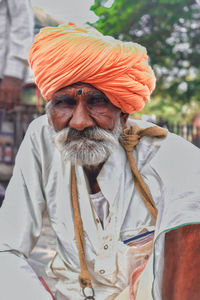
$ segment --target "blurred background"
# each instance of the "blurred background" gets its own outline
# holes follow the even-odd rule
[[[31,0],[34,8],[34,36],[43,26],[54,26],[71,21],[82,23],[86,22],[95,27],[104,34],[123,40],[136,42],[141,44],[147,48],[150,62],[156,74],[157,82],[157,87],[142,112],[136,113],[131,117],[146,120],[167,128],[171,131],[177,133],[200,148],[200,22],[200,2],[196,0],[86,0],[59,0],[55,1],[41,0]],[[22,107],[16,107],[12,113],[1,113],[0,118],[0,200],[4,194],[6,185],[11,177],[16,153],[31,120],[44,113],[44,102],[34,83],[34,79],[30,74],[29,82],[23,84],[22,99]]]

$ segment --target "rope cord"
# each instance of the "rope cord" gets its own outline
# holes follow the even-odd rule
[[[135,183],[135,185],[149,211],[156,221],[157,215],[157,209],[155,205],[151,195],[138,170],[132,153],[134,148],[139,142],[141,137],[147,136],[150,137],[163,138],[167,136],[167,130],[156,126],[153,126],[145,129],[141,129],[136,125],[129,127],[123,131],[122,137],[120,140],[121,146],[125,149]],[[85,297],[84,290],[87,287],[91,288],[94,296],[89,296],[84,299],[95,299],[94,292],[93,288],[85,257],[84,245],[83,226],[79,208],[76,178],[75,167],[73,164],[71,167],[71,187],[72,203],[74,218],[74,222],[76,239],[78,248],[80,264],[81,272],[79,276],[79,282],[82,289]]]
[[[123,148],[125,149],[130,166],[135,184],[135,186],[144,202],[149,211],[155,220],[156,220],[157,216],[157,209],[150,193],[139,172],[136,165],[134,157],[132,153],[134,148],[139,142],[142,137],[146,136],[151,137],[162,138],[166,137],[167,133],[167,130],[156,126],[149,127],[145,129],[142,129],[135,125],[128,128],[126,128],[123,132],[120,142]]]
[[[77,187],[75,170],[75,166],[73,164],[71,167],[71,187],[72,203],[74,216],[75,234],[78,248],[81,272],[79,276],[79,282],[81,287],[83,288],[87,287],[92,288],[92,284],[85,257],[84,244],[83,226],[79,208],[78,199]]]

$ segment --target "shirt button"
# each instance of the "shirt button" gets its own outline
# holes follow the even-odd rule
[[[106,250],[108,249],[108,245],[106,243],[104,246],[105,251]]]
[[[104,274],[105,272],[106,271],[102,269],[98,272],[101,274]]]

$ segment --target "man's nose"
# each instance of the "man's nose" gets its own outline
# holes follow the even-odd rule
[[[95,122],[94,121],[90,116],[87,110],[87,109],[84,104],[80,103],[74,108],[73,112],[72,117],[68,125],[69,125],[69,127],[76,129],[80,131],[84,130],[86,128],[95,126]]]

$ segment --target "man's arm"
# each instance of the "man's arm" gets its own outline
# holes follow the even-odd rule
[[[186,225],[177,229],[171,231],[166,234],[165,242],[164,267],[164,271],[162,285],[162,300],[200,300],[200,224],[195,224],[193,225]]]
[[[19,257],[11,252],[2,252],[0,255],[0,285],[1,295],[2,299],[9,300],[34,300],[38,299],[45,300],[52,300],[51,295],[46,290],[38,279],[37,276],[32,269],[25,260],[21,257]]]
[[[10,20],[10,27],[9,34],[7,38],[8,47],[7,48],[7,54],[5,58],[5,68],[3,72],[3,76],[2,81],[0,85],[0,103],[1,107],[6,107],[9,112],[14,106],[19,104],[21,98],[22,80],[24,79],[25,69],[28,64],[28,51],[33,39],[33,12],[30,0],[7,0],[8,16],[7,16]]]
[[[13,176],[10,181],[2,207],[0,209],[0,294],[0,298],[8,300],[34,300],[39,299],[46,300],[50,300],[51,296],[44,288],[34,272],[28,264],[25,258],[28,257],[37,240],[40,235],[42,224],[42,214],[45,208],[46,204],[44,196],[42,181],[42,175],[39,146],[35,137],[29,127],[28,131],[22,143],[17,156]]]

